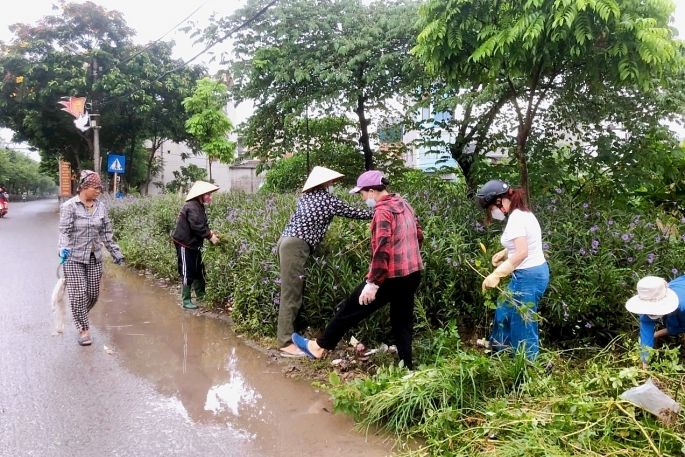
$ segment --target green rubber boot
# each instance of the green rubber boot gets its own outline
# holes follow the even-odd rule
[[[193,283],[193,287],[195,291],[196,297],[198,300],[203,301],[205,296],[206,283],[204,279],[198,279],[200,280],[195,280]]]
[[[183,286],[182,289],[182,307],[186,309],[196,309],[199,307],[191,301],[191,287],[189,286]]]

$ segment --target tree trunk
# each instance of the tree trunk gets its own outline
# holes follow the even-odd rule
[[[149,195],[149,186],[151,179],[151,170],[154,159],[156,153],[156,149],[152,149],[148,156],[146,177],[145,181],[141,187],[142,194],[146,196]]]
[[[525,191],[527,197],[529,194],[529,182],[527,164],[527,159],[525,153],[526,144],[529,133],[528,129],[520,125],[517,136],[516,155],[519,166],[520,176],[520,185]]]
[[[526,147],[529,136],[532,130],[532,125],[540,104],[545,97],[546,89],[538,96],[538,100],[535,101],[535,92],[538,85],[536,82],[530,92],[526,112],[524,117],[519,117],[519,124],[517,138],[516,155],[520,171],[520,185],[525,190],[527,203],[530,207],[530,188],[527,164]]]
[[[212,182],[212,161],[209,157],[207,158],[208,162],[208,168],[209,178],[209,182]]]
[[[526,146],[532,127],[532,122],[535,115],[535,110],[531,103],[528,107],[525,118],[518,128],[516,151],[516,157],[519,165],[520,177],[520,186],[525,190],[527,203],[530,204],[530,195],[529,178],[527,166]]]
[[[457,138],[454,142],[449,145],[450,154],[457,162],[463,174],[467,187],[467,191],[469,194],[475,192],[474,190],[476,186],[475,179],[472,172],[472,168],[476,153],[472,154],[465,153],[465,149],[468,143],[462,138]]]
[[[94,153],[93,154],[94,148],[94,142],[92,138],[92,136],[85,136],[84,138],[87,144],[88,148],[88,156],[89,160],[92,160]],[[92,169],[97,172],[99,173],[101,172],[97,169],[95,164],[93,163]],[[80,161],[78,158],[78,152],[76,152],[76,156],[79,161],[79,168],[80,166]]]
[[[468,106],[465,110],[463,123],[454,141],[449,147],[452,158],[456,160],[460,167],[464,176],[467,186],[467,194],[472,195],[475,193],[478,183],[476,183],[472,171],[473,164],[483,149],[483,144],[494,120],[505,104],[512,96],[512,91],[508,91],[500,96],[500,98],[484,113],[480,117],[474,126],[469,131],[468,124],[471,118],[472,107]],[[475,137],[475,147],[473,153],[465,153],[465,150]]]
[[[141,188],[141,193],[146,196],[149,195],[149,185],[151,181],[152,177],[152,168],[154,161],[155,156],[158,150],[163,147],[163,141],[158,141],[153,138],[150,151],[148,156],[147,165],[146,179]],[[163,154],[163,151],[160,153]]]
[[[130,178],[133,167],[133,160],[136,146],[137,142],[137,133],[135,130],[132,134],[129,149],[129,156],[127,160],[126,169],[126,173],[127,179],[125,180],[127,191],[128,189],[128,185],[130,181]],[[122,190],[123,186],[119,189]]]
[[[543,65],[541,60],[537,65],[529,84],[525,117],[517,105],[519,124],[517,136],[516,155],[519,166],[520,174],[520,185],[524,189],[526,196],[526,202],[530,207],[530,190],[526,151],[526,144],[532,129],[532,124],[540,104],[546,97],[546,95],[554,81],[556,75],[549,77],[549,85],[538,94],[538,89],[540,85]],[[509,83],[512,88],[514,88],[513,84],[510,79]],[[538,96],[537,102],[535,99],[537,93]]]
[[[369,170],[373,169],[373,153],[370,144],[370,140],[368,132],[368,126],[369,122],[365,116],[365,105],[366,97],[360,95],[357,99],[357,108],[354,110],[358,117],[361,134],[359,139],[359,143],[361,146],[364,153],[365,165],[365,169]]]

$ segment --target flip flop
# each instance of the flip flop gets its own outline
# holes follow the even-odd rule
[[[282,350],[284,349],[279,349],[278,353],[280,357],[285,358],[302,358],[307,356],[308,355],[301,351],[298,353],[293,353]]]
[[[293,333],[291,338],[293,342],[307,357],[311,359],[318,360],[318,358],[312,354],[309,350],[307,346],[309,340],[297,333]]]

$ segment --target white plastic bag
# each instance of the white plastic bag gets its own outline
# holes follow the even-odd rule
[[[671,423],[675,418],[681,409],[681,405],[675,401],[669,396],[663,392],[649,379],[643,384],[637,387],[629,389],[621,394],[620,398],[629,402],[653,414],[666,423]]]

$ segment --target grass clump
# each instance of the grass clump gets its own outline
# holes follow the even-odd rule
[[[620,399],[619,395],[627,389],[639,385],[652,376],[665,392],[675,398],[682,397],[685,383],[685,368],[680,364],[678,350],[664,350],[649,373],[638,368],[639,349],[616,341],[604,350],[591,353],[575,352],[543,353],[538,362],[530,362],[506,352],[491,357],[469,350],[460,349],[432,366],[425,366],[411,373],[393,366],[380,369],[375,376],[342,385],[333,375],[330,389],[337,409],[351,413],[366,427],[379,426],[394,433],[403,444],[414,439],[423,444],[410,453],[416,455],[445,456],[606,456],[683,455],[685,451],[685,417],[682,413],[668,426],[655,417]]]

